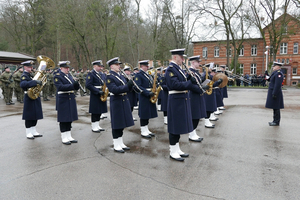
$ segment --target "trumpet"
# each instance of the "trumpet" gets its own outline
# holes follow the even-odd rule
[[[226,70],[224,71],[231,75],[234,79],[239,79],[243,81],[244,82],[245,82],[250,85],[251,83],[251,81],[247,79],[246,79],[243,77],[233,73],[233,69],[232,71]]]
[[[82,86],[78,80],[78,83],[80,88],[84,93],[85,95],[86,93],[86,92],[84,88]],[[78,79],[74,77],[72,73],[69,73],[76,82],[77,80]]]

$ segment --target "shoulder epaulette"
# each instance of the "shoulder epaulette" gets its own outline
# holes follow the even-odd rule
[[[60,75],[60,73],[56,73],[56,75]]]
[[[111,75],[109,72],[107,75]]]
[[[169,65],[169,67],[173,67],[173,65]]]

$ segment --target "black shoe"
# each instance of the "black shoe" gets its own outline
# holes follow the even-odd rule
[[[184,158],[180,157],[182,158],[175,158],[170,155],[170,158],[175,160],[178,161],[184,161]]]
[[[78,141],[76,140],[72,140],[69,142],[74,143],[78,143]]]
[[[121,148],[124,150],[130,150],[130,147],[123,147],[125,148]]]
[[[207,126],[205,125],[206,128],[215,128],[215,125],[211,126]]]
[[[27,137],[27,139],[34,139],[34,137]]]
[[[220,118],[215,118],[213,119],[208,119],[211,121],[216,121]]]
[[[150,134],[145,136],[143,135],[141,135],[142,137],[150,139],[152,138]]]
[[[44,101],[51,101],[48,99],[44,99]]]
[[[118,150],[114,149],[114,151],[119,153],[123,153],[126,152],[122,149],[123,150]]]
[[[189,157],[189,154],[184,153],[184,154],[179,155],[182,157]]]
[[[93,129],[92,132],[99,133],[102,131],[100,129],[95,131]]]
[[[66,145],[71,145],[71,142],[69,141],[67,142],[61,142]]]
[[[279,126],[279,123],[271,122],[269,122],[269,126]]]
[[[10,104],[12,105],[16,104],[15,103],[11,101]]]
[[[6,105],[11,105],[11,103],[6,103]]]
[[[100,131],[105,131],[105,129],[101,128]]]
[[[199,142],[200,142],[204,139],[202,138],[201,137],[197,139],[193,139],[189,138],[190,141]]]
[[[44,136],[40,134],[38,135],[32,135],[35,137],[42,137]]]
[[[23,101],[20,101],[20,103],[23,103]]]
[[[155,137],[155,134],[154,133],[150,133],[149,134],[151,137]]]

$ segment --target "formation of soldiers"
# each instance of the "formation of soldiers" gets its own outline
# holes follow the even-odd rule
[[[176,49],[170,51],[172,55],[172,60],[167,68],[160,67],[155,69],[149,67],[149,60],[143,60],[139,62],[139,67],[132,68],[127,65],[122,69],[122,63],[118,57],[113,58],[106,63],[110,70],[109,72],[105,70],[102,60],[97,60],[92,63],[93,70],[84,72],[81,68],[77,74],[71,67],[69,61],[60,61],[56,70],[44,70],[48,82],[43,89],[43,100],[47,101],[49,96],[53,96],[52,85],[55,87],[57,118],[61,134],[62,144],[69,145],[79,142],[71,136],[72,122],[78,120],[76,93],[80,88],[80,95],[85,96],[88,90],[90,95],[89,110],[91,114],[91,132],[97,132],[106,131],[101,126],[101,121],[103,114],[108,112],[107,100],[111,101],[109,109],[112,130],[113,148],[116,152],[123,153],[131,149],[123,143],[123,132],[126,127],[133,126],[136,120],[131,113],[137,106],[140,125],[140,136],[149,140],[156,136],[151,130],[150,119],[158,117],[158,111],[162,111],[164,116],[164,123],[168,128],[170,148],[170,158],[180,161],[189,156],[179,148],[180,134],[188,134],[190,142],[200,142],[204,139],[196,133],[200,118],[205,120],[205,128],[215,128],[211,122],[219,119],[214,115],[220,115],[224,111],[223,97],[227,98],[227,87],[219,88],[223,80],[219,79],[214,82],[213,88],[208,87],[206,79],[211,80],[216,73],[216,68],[208,66],[205,73],[200,73],[200,56],[195,56],[188,58],[191,64],[190,68],[182,68],[185,64],[184,49]],[[42,84],[40,80],[33,80],[34,71],[32,65],[33,61],[27,61],[22,63],[24,67],[24,73],[20,67],[21,77],[16,75],[15,81],[10,81],[8,75],[13,76],[7,69],[7,80],[1,76],[1,82],[10,84],[18,81],[23,91],[24,98],[23,120],[25,120],[26,134],[27,139],[34,139],[43,135],[36,131],[37,121],[43,119],[40,97],[32,99],[28,94],[29,89]],[[207,93],[208,89],[212,89],[212,94]]]

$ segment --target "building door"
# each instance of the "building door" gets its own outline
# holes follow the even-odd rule
[[[281,70],[284,75],[284,79],[283,84],[284,85],[290,86],[291,84],[291,66],[283,66]]]

